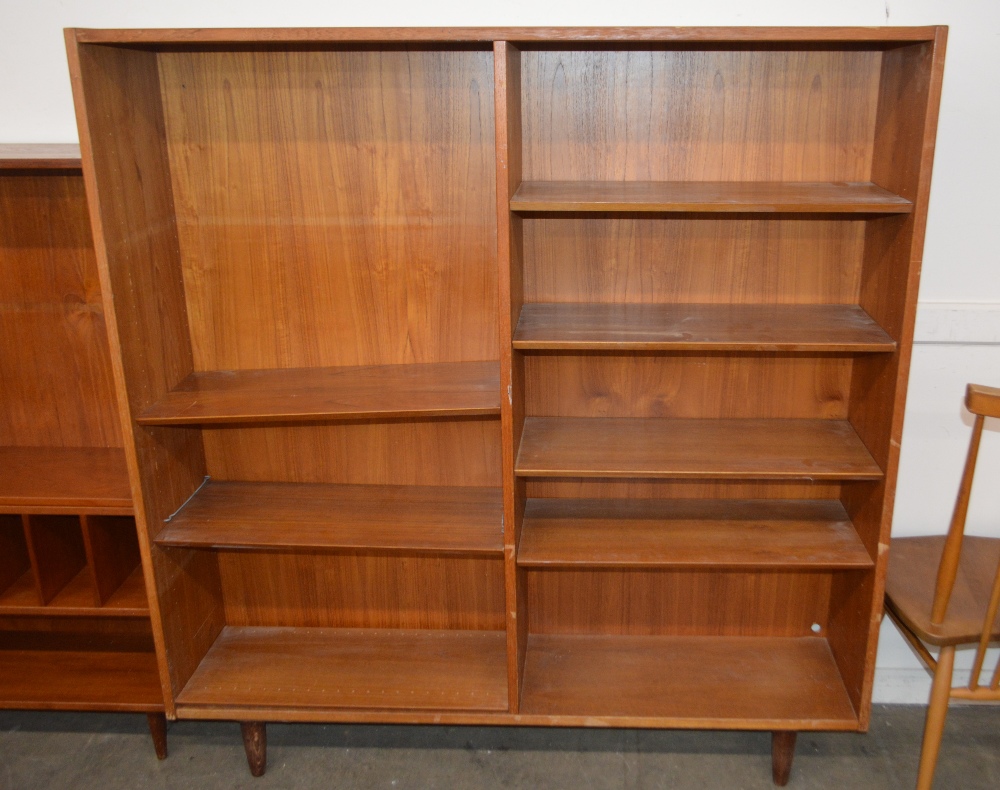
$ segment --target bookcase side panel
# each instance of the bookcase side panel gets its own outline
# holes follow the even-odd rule
[[[147,51],[77,44],[70,30],[67,35],[89,199],[122,421],[132,432],[125,443],[151,610],[159,662],[170,714],[173,695],[180,690],[223,624],[217,566],[211,558],[189,552],[168,558],[151,544],[165,518],[186,500],[204,476],[203,451],[198,431],[141,428],[131,420],[191,371],[192,364],[169,173],[156,53]]]
[[[524,300],[524,252],[522,219],[510,211],[510,202],[522,179],[522,120],[521,51],[507,41],[496,41],[494,46],[497,188],[497,215],[500,315],[501,409],[504,501],[505,578],[508,694],[510,712],[518,713],[527,639],[527,624],[525,576],[516,563],[525,503],[525,485],[514,473],[514,462],[524,420],[524,372],[522,355],[512,349],[511,342]]]
[[[869,222],[866,232],[860,304],[897,341],[897,353],[877,359],[859,359],[855,365],[852,380],[849,420],[885,473],[884,481],[874,486],[845,486],[843,501],[877,566],[869,579],[844,579],[834,589],[832,606],[837,615],[831,623],[831,646],[864,728],[868,724],[885,578],[914,325],[947,34],[946,28],[935,28],[935,39],[885,51],[883,58],[871,180],[914,202],[914,212],[904,217]]]

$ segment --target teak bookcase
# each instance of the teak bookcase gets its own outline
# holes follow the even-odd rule
[[[110,710],[146,712],[158,755],[166,757],[166,723],[127,471],[111,371],[105,323],[78,146],[0,145],[0,708],[60,710]]]
[[[786,780],[797,730],[866,730],[947,29],[858,29],[417,29],[68,31],[68,47],[116,367],[140,527],[158,593],[152,613],[170,716],[240,720],[254,772],[264,770],[264,721],[359,721],[771,729],[777,781]]]

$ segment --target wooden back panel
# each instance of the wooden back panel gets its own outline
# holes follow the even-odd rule
[[[159,55],[168,148],[195,368],[199,370],[274,368],[498,359],[497,284],[492,52],[472,49],[401,48],[312,51],[165,52]]]
[[[810,49],[629,49],[526,49],[522,55],[524,176],[525,180],[743,180],[766,181],[799,180],[867,181],[870,174],[881,56],[879,51]]]
[[[847,412],[851,377],[852,359],[841,355],[815,356],[792,354],[676,354],[534,353],[525,355],[525,410],[529,416],[715,418],[800,418],[845,419]]]
[[[0,445],[62,447],[121,447],[122,441],[115,401],[103,308],[82,177],[78,171],[56,170],[42,171],[0,170],[0,365]]]
[[[524,301],[529,302],[823,304],[857,304],[860,284],[865,222],[841,219],[778,219],[630,216],[616,217],[528,217],[524,219]]]
[[[529,631],[541,633],[601,633],[641,635],[735,635],[808,636],[816,623],[822,631],[827,623],[831,574],[818,572],[804,573],[772,572],[703,572],[597,569],[528,571],[528,591]]]
[[[504,570],[500,558],[462,558],[435,556],[400,556],[366,553],[324,554],[284,553],[222,553],[218,555],[225,594],[226,617],[228,625],[265,626],[404,628],[504,630]]]
[[[208,472],[216,479],[358,484],[500,486],[500,425],[496,419],[472,418],[459,420],[363,421],[290,427],[272,426],[208,429],[203,431]]]

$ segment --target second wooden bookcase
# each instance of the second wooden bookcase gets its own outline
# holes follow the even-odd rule
[[[133,429],[127,450],[160,602],[154,614],[170,716],[241,720],[253,768],[263,770],[263,721],[281,720],[744,728],[775,731],[776,780],[786,778],[796,730],[866,730],[944,51],[945,28],[821,29],[68,31],[68,44],[124,420]]]
[[[110,366],[108,343],[78,147],[74,145],[20,145],[0,144],[0,709],[145,712],[158,757],[167,757],[166,724],[147,596]]]

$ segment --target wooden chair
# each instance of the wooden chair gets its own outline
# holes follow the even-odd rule
[[[931,787],[950,699],[1000,701],[1000,661],[988,685],[981,685],[980,679],[987,647],[1000,638],[996,617],[1000,600],[1000,539],[963,536],[977,458],[985,417],[1000,417],[1000,389],[969,384],[966,395],[966,408],[976,416],[967,458],[950,527],[946,536],[893,539],[886,589],[886,612],[934,675],[926,720],[917,783],[918,790],[927,790]],[[951,687],[956,646],[978,645],[967,686]],[[936,661],[926,645],[939,646],[940,652]]]

